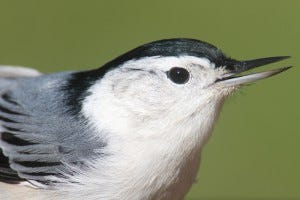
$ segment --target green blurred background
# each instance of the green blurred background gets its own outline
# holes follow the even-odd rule
[[[299,127],[300,111],[299,107],[300,97],[299,93],[300,15],[300,1],[293,0],[277,1],[258,0],[244,1],[237,0],[217,1],[176,0],[126,1],[99,1],[53,0],[49,1],[31,0],[12,0],[8,1],[0,0],[0,64],[31,66],[45,72],[79,69],[87,69],[97,67],[132,48],[149,41],[165,38],[184,37],[196,38],[207,41],[220,47],[229,55],[238,59],[247,59],[267,56],[292,55],[292,59],[266,67],[268,69],[284,65],[294,65],[294,68],[283,74],[244,88],[227,101],[214,132],[213,136],[203,152],[201,168],[199,178],[186,199],[295,199],[300,198],[300,148],[299,144],[300,138]]]

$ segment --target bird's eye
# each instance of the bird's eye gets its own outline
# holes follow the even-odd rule
[[[190,75],[189,73],[186,69],[178,67],[175,67],[171,68],[168,72],[167,70],[167,75],[170,80],[177,84],[182,84],[186,83],[189,79]]]

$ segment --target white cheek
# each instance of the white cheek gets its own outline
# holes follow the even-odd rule
[[[85,99],[82,112],[91,122],[97,129],[111,131],[118,133],[122,133],[127,129],[138,126],[144,126],[146,122],[156,120],[158,126],[163,120],[170,124],[174,121],[178,121],[177,116],[183,118],[196,110],[201,103],[205,103],[210,95],[203,93],[203,89],[215,81],[218,76],[224,71],[214,69],[214,65],[210,63],[207,59],[188,56],[182,56],[180,57],[167,57],[163,58],[157,57],[150,57],[135,61],[130,61],[118,68],[106,74],[104,78],[93,85],[88,91],[92,94]],[[175,65],[179,66],[183,65],[187,67],[191,73],[191,79],[187,84],[179,85],[172,83],[162,72],[164,68],[168,69]],[[160,73],[151,75],[147,69],[148,68],[152,69],[155,65]],[[127,68],[133,69],[142,67],[147,70],[138,70],[131,72]],[[210,102],[218,101],[217,97]]]

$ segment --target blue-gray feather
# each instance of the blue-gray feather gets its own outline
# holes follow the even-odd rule
[[[64,88],[72,78],[73,72],[65,72],[54,74],[27,78],[1,79],[0,82],[6,83],[0,86],[0,113],[1,141],[0,146],[3,153],[0,168],[0,182],[2,176],[14,175],[11,178],[17,179],[16,173],[21,180],[34,180],[44,184],[52,185],[56,183],[50,181],[49,176],[65,177],[75,172],[67,166],[73,166],[81,168],[87,167],[88,163],[102,156],[101,154],[102,150],[106,145],[105,138],[100,138],[95,141],[95,134],[92,128],[88,124],[85,118],[81,114],[75,117],[69,111],[66,98],[69,98],[68,91]],[[9,158],[4,161],[5,156]],[[79,107],[81,102],[77,102]],[[3,163],[9,161],[9,163]]]

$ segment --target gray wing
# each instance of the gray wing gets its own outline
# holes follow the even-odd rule
[[[67,105],[68,91],[62,88],[68,84],[68,80],[72,78],[72,73],[59,73],[61,74],[46,75],[29,78],[8,79],[0,78],[0,132],[1,136],[0,143],[0,181],[15,183],[22,181],[28,181],[32,183],[38,183],[44,186],[52,186],[57,184],[61,181],[68,181],[68,176],[72,175],[76,172],[72,169],[77,168],[83,169],[89,167],[88,163],[99,157],[106,144],[103,138],[95,139],[93,130],[87,124],[83,116],[71,114]]]

